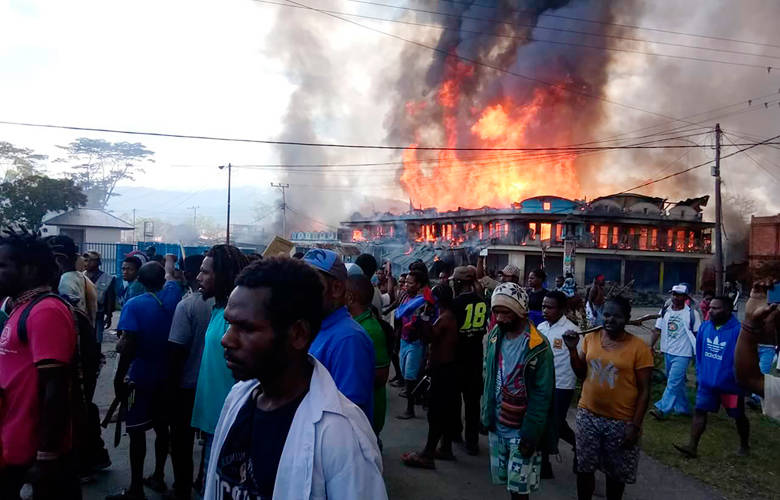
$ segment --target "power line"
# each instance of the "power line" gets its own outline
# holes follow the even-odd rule
[[[312,221],[319,224],[329,228],[338,230],[339,228],[338,226],[334,226],[312,217],[291,207],[287,207],[290,211],[296,214]]]
[[[711,164],[715,160],[708,160],[708,161],[695,165],[660,178],[650,181],[644,183],[620,192],[615,194],[623,194],[651,185],[683,174],[698,168]],[[780,138],[780,134],[759,143],[753,144],[729,154],[721,156],[721,159],[729,158],[736,155],[758,146],[771,143],[770,141]]]
[[[182,134],[102,128],[73,126],[0,120],[0,124],[17,126],[43,128],[135,135],[184,139],[250,143],[310,147],[322,147],[354,149],[401,150],[407,150],[411,146],[369,145],[334,143],[321,143],[254,139]],[[539,152],[550,151],[590,151],[620,149],[666,149],[707,147],[699,145],[680,145],[658,146],[646,145],[644,146],[619,146],[585,147],[568,146],[560,147],[553,146],[531,147],[446,147],[416,146],[412,149],[422,151],[535,151]]]
[[[608,34],[594,33],[592,32],[542,26],[537,24],[524,24],[516,21],[511,22],[465,15],[446,13],[435,10],[431,10],[407,7],[366,0],[346,0],[350,2],[369,5],[396,9],[430,14],[459,19],[465,19],[500,24],[515,27],[517,26],[535,29],[603,38],[661,45],[667,46],[734,54],[776,58],[773,56],[766,56],[749,52],[739,51],[735,51],[728,49],[717,49],[709,47],[687,45],[673,42],[665,42]]]
[[[676,121],[681,121],[687,124],[667,129],[666,134],[677,132],[686,131],[687,127],[713,121],[720,119],[757,111],[762,109],[759,105],[752,105],[752,101],[757,101],[779,94],[773,93],[767,95],[754,97],[699,113],[678,118]],[[659,127],[664,124],[659,122],[659,123],[624,133],[615,135],[608,139],[593,141],[580,144],[596,144],[613,140],[623,140],[634,139],[638,137],[627,137],[623,139],[618,138],[634,133]],[[702,119],[695,122],[688,121],[694,118],[730,108],[739,105],[744,105],[746,102],[749,109],[737,110],[728,113],[711,116]],[[780,104],[780,100],[764,102],[764,109],[768,109],[768,104]],[[700,127],[709,130],[711,127]],[[654,133],[648,135],[651,136],[657,135]],[[669,121],[667,119],[664,123]]]
[[[447,26],[379,17],[325,9],[321,9],[321,12],[378,21],[414,26],[431,28],[446,31],[454,31],[465,34],[482,35],[497,38],[503,38],[558,45],[580,47],[596,50],[601,50],[645,55],[693,61],[755,68],[763,70],[769,68],[766,65],[704,58],[700,57],[669,54],[614,47],[599,46],[580,43],[545,39],[532,36],[515,35],[448,27]],[[745,55],[780,60],[780,56],[767,55],[738,51],[713,49],[704,47],[683,46],[696,49],[731,53],[739,55]],[[266,0],[255,0],[256,2],[271,5],[294,8],[305,9],[304,7]],[[439,13],[439,15],[451,16],[449,14]],[[393,7],[401,9],[406,9],[406,7]],[[661,42],[648,42],[652,43],[663,43]],[[592,36],[602,36],[594,34]]]
[[[757,166],[768,175],[776,182],[780,182],[780,177],[778,177],[752,157],[749,153],[745,152],[745,155]],[[729,136],[724,133],[723,136],[730,142],[734,145],[734,142]]]
[[[589,19],[572,16],[568,16],[557,14],[553,14],[546,12],[541,12],[540,16],[576,21],[601,25],[640,30],[657,32],[676,35],[722,41],[767,47],[780,48],[780,45],[762,42],[756,42],[718,36],[683,32],[659,28],[610,22]],[[489,9],[495,9],[495,6],[481,4],[454,0],[437,0],[444,2],[455,4],[460,4]],[[517,9],[510,9],[519,12],[528,12],[527,10]]]
[[[377,29],[340,16],[328,13],[320,9],[304,5],[293,0],[287,0],[289,3],[301,6],[311,10],[380,34],[423,48],[436,52],[448,57],[453,57],[460,60],[488,68],[523,79],[534,82],[564,91],[604,102],[629,109],[676,121],[680,121],[663,114],[647,110],[631,105],[619,102],[600,96],[558,84],[554,84],[544,80],[528,76],[468,57],[453,54],[448,51]]]

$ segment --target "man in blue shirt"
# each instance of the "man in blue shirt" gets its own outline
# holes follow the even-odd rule
[[[730,418],[734,418],[740,439],[739,455],[744,456],[749,453],[749,421],[745,414],[744,399],[744,392],[737,383],[734,372],[734,354],[741,326],[739,321],[732,313],[732,302],[727,296],[712,298],[710,305],[710,319],[704,322],[699,330],[696,340],[696,366],[698,386],[695,412],[692,423],[690,440],[687,445],[673,445],[684,456],[691,458],[697,457],[697,446],[706,427],[708,412],[717,412],[722,404]]]
[[[123,307],[117,329],[123,332],[122,345],[116,348],[120,354],[114,385],[117,397],[128,402],[126,421],[130,442],[131,483],[129,489],[118,494],[107,496],[106,500],[125,500],[145,497],[143,488],[145,483],[154,489],[164,489],[164,468],[167,457],[169,436],[166,409],[165,383],[168,373],[168,336],[176,307],[182,296],[182,288],[177,281],[167,281],[164,267],[155,261],[142,265],[138,273],[138,282],[146,289],[144,293],[130,299]],[[155,470],[152,476],[144,480],[143,469],[146,452],[146,430],[155,429]]]
[[[353,320],[345,306],[347,271],[340,257],[334,251],[316,248],[306,253],[303,260],[317,271],[324,285],[323,302],[323,309],[325,316],[319,332],[310,346],[309,352],[328,369],[340,392],[363,410],[369,421],[373,421],[373,391],[375,354],[372,341],[363,328]]]

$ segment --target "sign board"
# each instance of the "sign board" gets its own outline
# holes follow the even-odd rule
[[[266,248],[262,255],[263,257],[280,256],[289,256],[294,247],[293,243],[285,239],[278,236],[275,236],[271,242]]]

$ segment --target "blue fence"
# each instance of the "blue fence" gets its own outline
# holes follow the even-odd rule
[[[127,254],[136,250],[145,250],[150,247],[155,247],[157,254],[163,256],[167,254],[171,254],[176,255],[180,260],[182,257],[182,248],[186,256],[203,254],[211,247],[205,246],[182,246],[177,243],[145,242],[140,241],[135,244],[113,243],[94,243],[86,242],[82,244],[81,252],[94,251],[101,253],[102,267],[103,271],[113,273],[116,277],[121,277],[121,264]],[[241,248],[241,251],[246,254],[251,254],[255,253],[255,248]]]

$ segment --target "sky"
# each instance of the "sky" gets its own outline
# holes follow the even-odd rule
[[[404,43],[323,15],[246,0],[185,0],[114,2],[99,0],[0,0],[0,120],[62,124],[89,127],[259,139],[291,138],[296,130],[288,118],[296,104],[310,110],[309,133],[318,141],[365,144],[384,144],[390,134],[385,118],[394,102],[385,88],[405,72],[398,62]],[[780,90],[780,70],[770,71],[621,54],[612,59],[607,98],[673,116],[682,116]],[[155,164],[126,186],[178,190],[189,194],[167,204],[164,210],[183,215],[200,193],[225,184],[225,174],[216,167],[229,162],[239,165],[274,164],[290,157],[290,151],[266,145],[123,136],[0,125],[0,139],[55,157],[63,155],[57,147],[83,135],[114,141],[139,141],[155,152]],[[775,31],[777,5],[770,0],[699,0],[683,3],[664,0],[656,2],[635,1],[621,22],[718,35],[780,44]],[[333,212],[317,207],[298,207],[333,222],[364,206],[374,196],[404,200],[403,192],[385,177],[373,183],[370,174],[361,179],[283,177],[276,171],[235,169],[233,185],[258,187],[259,203],[270,206],[279,195],[268,184],[284,180],[304,190],[321,181],[326,185],[319,194],[333,197]],[[759,199],[760,214],[780,211],[776,194],[780,168],[780,151],[763,148],[753,153],[760,169],[744,158],[724,177],[727,190]],[[780,134],[780,109],[774,101],[775,114],[760,109],[729,120],[731,128],[762,137]],[[657,117],[608,105],[607,118],[599,125],[601,137],[657,122]],[[368,162],[397,161],[397,154],[373,152],[336,151],[306,151],[306,157],[332,162]],[[309,5],[387,17],[400,16],[398,12],[341,0],[309,0]],[[332,97],[301,103],[295,90],[321,84],[332,91]],[[603,161],[608,176],[636,158],[614,155]],[[697,151],[672,165],[689,165],[713,153]],[[391,31],[408,35],[410,28],[361,21]],[[386,3],[421,5],[434,0],[382,0]],[[707,172],[695,172],[701,187],[708,184]],[[780,54],[780,48],[762,47],[763,54]],[[684,42],[721,46],[714,42],[688,39]],[[423,49],[419,56],[424,62],[434,57]],[[651,159],[660,167],[666,165],[660,157]],[[431,32],[421,32],[424,39],[433,40]],[[729,55],[731,61],[753,59]]]

